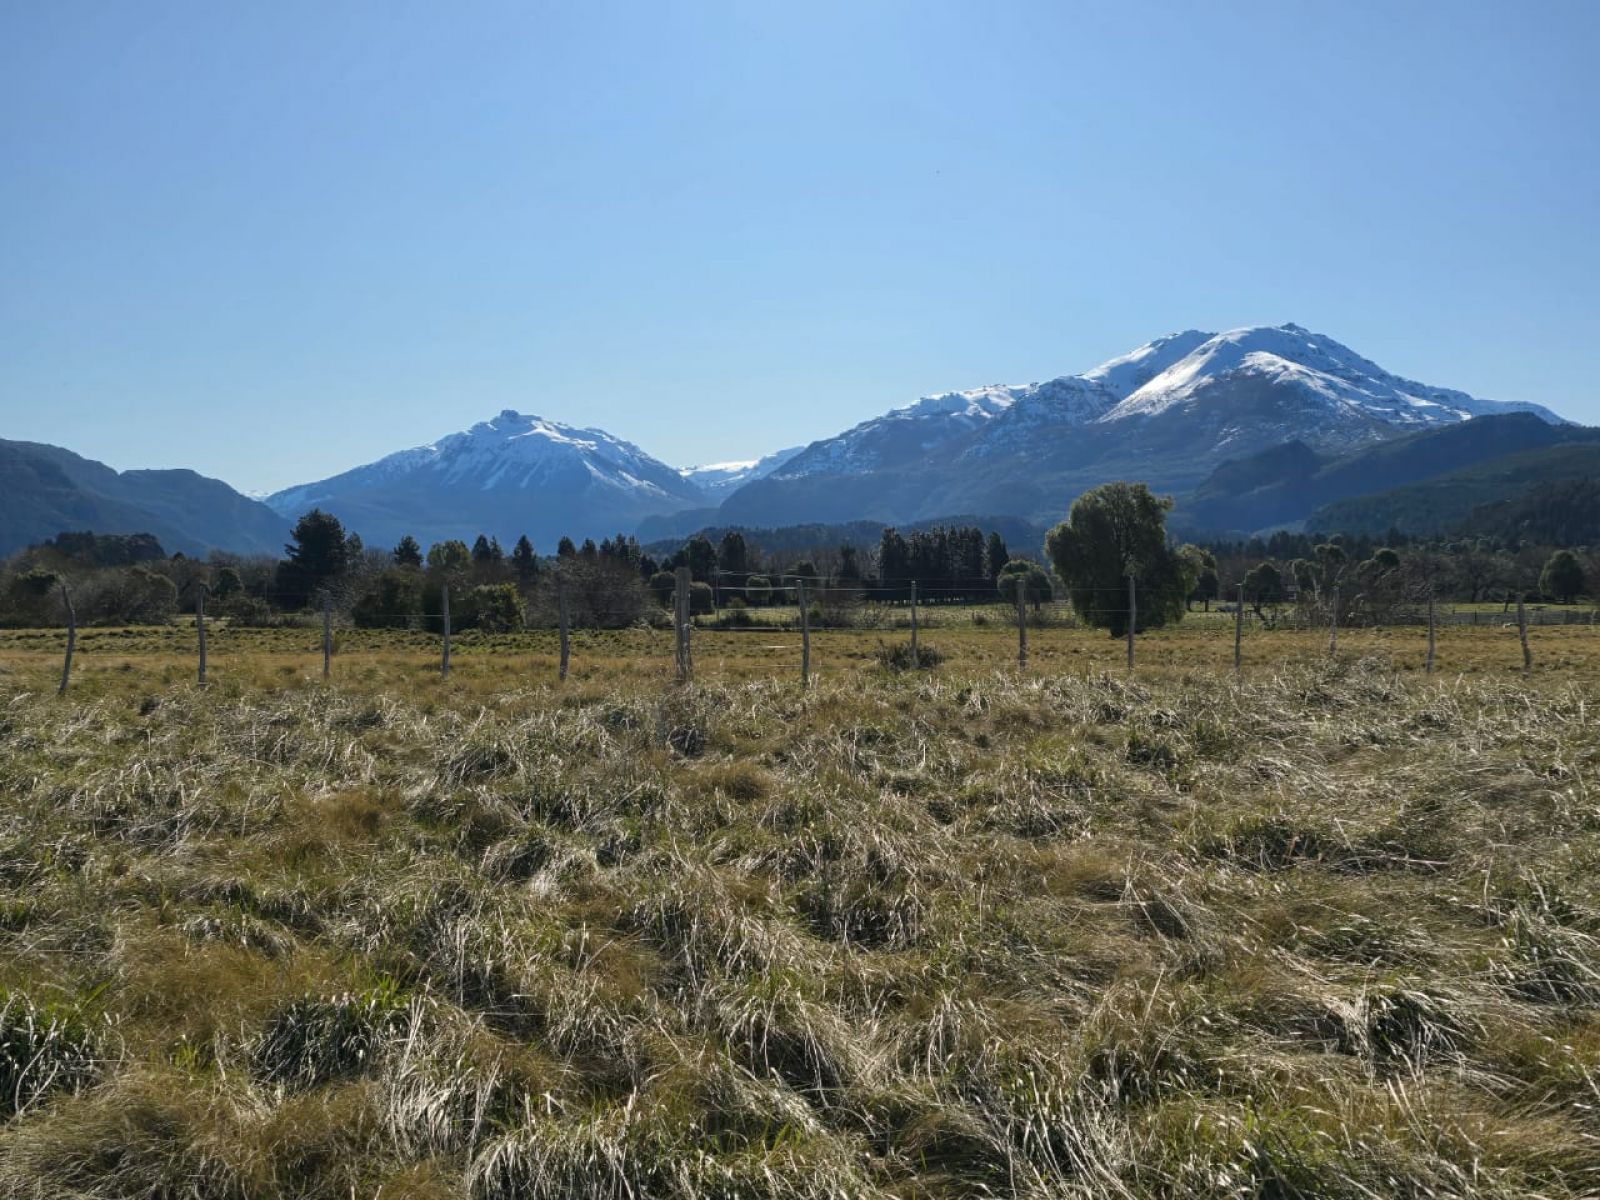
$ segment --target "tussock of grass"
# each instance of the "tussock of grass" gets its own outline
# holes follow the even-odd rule
[[[723,678],[690,686],[597,673],[556,690],[471,662],[444,686],[399,651],[333,688],[270,671],[203,689],[119,675],[66,701],[16,686],[0,716],[0,1195],[26,1197],[524,1197],[823,1198],[1580,1197],[1600,1193],[1600,830],[1592,804],[1600,752],[1588,685],[1555,679],[1406,677],[1378,658],[1313,663],[1242,681],[1184,668],[1149,676],[980,670],[948,629],[952,653],[936,672],[875,671],[800,687],[730,662]]]
[[[0,989],[0,1117],[9,1118],[24,1113],[54,1093],[76,1091],[100,1074],[101,1034],[76,1006],[32,1000],[29,996]]]

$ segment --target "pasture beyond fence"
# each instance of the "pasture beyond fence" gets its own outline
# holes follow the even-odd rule
[[[1012,601],[977,604],[913,584],[908,590],[858,589],[847,597],[797,579],[788,593],[794,603],[757,609],[731,607],[695,614],[691,605],[691,582],[686,569],[678,572],[670,607],[658,620],[633,625],[634,643],[625,649],[610,645],[602,656],[630,658],[639,672],[665,662],[662,624],[671,641],[671,677],[687,682],[695,675],[695,642],[710,639],[724,669],[730,654],[775,673],[793,671],[803,684],[811,681],[815,641],[838,653],[820,658],[823,670],[846,663],[916,670],[937,665],[946,656],[927,639],[942,636],[959,638],[967,664],[1029,670],[1031,630],[1037,668],[1047,672],[1097,660],[1112,642],[1103,629],[1089,629],[1060,601],[1029,602],[1020,592]],[[1191,611],[1178,623],[1147,632],[1129,627],[1117,655],[1127,672],[1137,672],[1143,645],[1184,649],[1164,656],[1199,669],[1234,671],[1320,654],[1357,654],[1376,649],[1424,672],[1496,668],[1531,672],[1543,632],[1556,626],[1600,650],[1600,625],[1595,607],[1421,604],[1389,611],[1383,621],[1352,619],[1335,600],[1321,615],[1294,608],[1262,609],[1237,600]],[[555,630],[496,634],[452,629],[448,587],[438,614],[425,620],[432,628],[404,628],[396,613],[395,629],[358,629],[336,620],[331,602],[324,600],[315,613],[270,630],[231,627],[206,613],[206,590],[197,590],[192,616],[157,640],[168,655],[190,638],[195,676],[203,684],[220,640],[224,655],[246,648],[295,654],[301,635],[315,631],[322,679],[333,679],[337,660],[398,648],[423,661],[432,643],[440,678],[449,679],[453,652],[538,655],[549,633],[557,637],[556,680],[568,678],[576,633],[579,659],[604,631],[573,629],[564,592]],[[10,646],[38,655],[57,636],[61,661],[59,692],[70,689],[75,658],[133,649],[132,643],[78,628],[70,596],[63,591],[64,628],[11,631]],[[1473,634],[1471,651],[1452,664],[1453,643],[1440,652],[1440,633]],[[1124,613],[1137,615],[1138,597],[1130,579]],[[1049,639],[1071,641],[1070,655]],[[884,642],[905,634],[906,643]]]

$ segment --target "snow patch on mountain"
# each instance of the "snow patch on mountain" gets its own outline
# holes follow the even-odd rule
[[[918,455],[930,453],[983,426],[1009,410],[1032,386],[990,385],[973,389],[930,395],[860,424],[835,437],[815,442],[770,474],[773,479],[791,479],[820,474],[863,473]]]
[[[1080,378],[1100,384],[1119,399],[1123,399],[1183,359],[1215,335],[1200,330],[1188,330],[1159,338],[1102,364],[1083,374]]]
[[[1043,429],[1083,425],[1098,419],[1118,403],[1118,395],[1102,381],[1085,375],[1061,377],[1021,389],[1016,401],[993,421],[963,454],[966,459],[982,459],[1007,453],[1026,443]]]
[[[748,482],[766,477],[802,452],[805,447],[791,447],[755,459],[708,464],[680,469],[678,473],[683,478],[698,487],[713,499],[720,499]]]

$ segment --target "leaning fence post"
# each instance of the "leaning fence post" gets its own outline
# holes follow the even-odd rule
[[[209,591],[208,584],[199,581],[196,592],[196,618],[198,649],[198,682],[202,684],[206,683],[207,659],[207,646],[205,624],[205,599]]]
[[[1026,577],[1019,574],[1016,578],[1016,602],[1018,637],[1018,663],[1019,671],[1025,670],[1027,658],[1026,631]]]
[[[1430,581],[1427,596],[1427,652],[1425,664],[1425,673],[1430,675],[1434,671],[1436,652],[1436,611],[1434,590]]]
[[[569,652],[569,610],[565,578],[557,580],[558,617],[559,629],[559,658],[558,679],[564,681],[568,675]]]
[[[1245,599],[1245,591],[1243,583],[1239,583],[1237,590],[1237,596],[1234,627],[1234,670],[1237,675],[1242,672],[1242,635]]]
[[[1128,671],[1133,672],[1135,665],[1135,632],[1137,620],[1136,586],[1134,573],[1130,570],[1127,576],[1128,618],[1126,638],[1126,663]]]
[[[1517,602],[1517,617],[1520,641],[1523,659],[1523,671],[1526,675],[1531,669],[1532,657],[1528,638],[1526,609],[1523,596],[1519,591]]]
[[[910,585],[911,629],[910,656],[913,669],[919,668],[918,627],[918,614],[917,601],[918,585],[916,581],[912,581]]]
[[[448,679],[450,666],[451,638],[451,615],[448,582],[442,585],[441,608],[442,630],[441,678]]]
[[[802,642],[801,674],[803,687],[809,685],[810,645],[809,608],[804,578],[797,578],[796,588],[799,607]]]
[[[64,580],[59,584],[67,620],[67,638],[61,682],[58,691],[58,695],[66,693],[69,682],[76,637],[75,612],[67,585]]]
[[[324,680],[329,679],[331,672],[332,639],[331,616],[331,597],[325,594],[323,600],[322,631],[323,673]]]

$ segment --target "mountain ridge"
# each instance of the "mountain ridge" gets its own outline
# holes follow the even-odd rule
[[[262,504],[240,494],[225,483],[186,469],[147,469],[120,471],[52,444],[0,440],[0,556],[69,531],[87,530],[107,534],[153,533],[166,550],[198,557],[214,549],[251,553],[280,553],[291,524]]]
[[[1034,520],[1062,510],[1080,491],[1115,477],[1141,479],[1159,490],[1183,492],[1199,485],[1220,462],[1298,439],[1320,455],[1347,452],[1415,430],[1453,424],[1483,416],[1525,411],[1552,425],[1564,420],[1537,403],[1492,401],[1396,376],[1333,339],[1293,324],[1247,327],[1216,334],[1194,329],[1164,336],[1084,372],[1035,383],[937,394],[814,443],[779,470],[732,493],[719,508],[718,521],[767,524],[866,517],[900,523],[950,511],[1007,511]],[[952,410],[960,419],[938,421]]]
[[[1169,333],[1076,375],[934,393],[806,445],[738,461],[675,469],[617,435],[506,409],[485,421],[326,478],[275,491],[261,505],[205,477],[74,468],[76,480],[63,476],[61,462],[87,463],[66,451],[34,447],[27,467],[12,463],[11,507],[28,510],[32,536],[51,536],[69,526],[156,533],[171,546],[268,550],[263,511],[283,526],[314,506],[329,510],[374,546],[411,534],[424,542],[491,534],[506,540],[527,532],[543,550],[562,536],[653,535],[710,525],[760,527],[863,521],[905,525],[953,512],[1010,514],[1035,523],[1057,519],[1080,491],[1112,479],[1135,479],[1185,498],[1185,511],[1217,516],[1233,504],[1226,523],[1302,519],[1313,493],[1290,494],[1315,477],[1319,504],[1347,498],[1349,487],[1328,483],[1329,464],[1370,453],[1393,467],[1380,448],[1413,436],[1523,414],[1519,446],[1571,425],[1537,403],[1493,401],[1399,377],[1327,336],[1290,324]],[[231,516],[210,526],[182,509],[194,502]],[[209,500],[189,499],[209,486]]]

